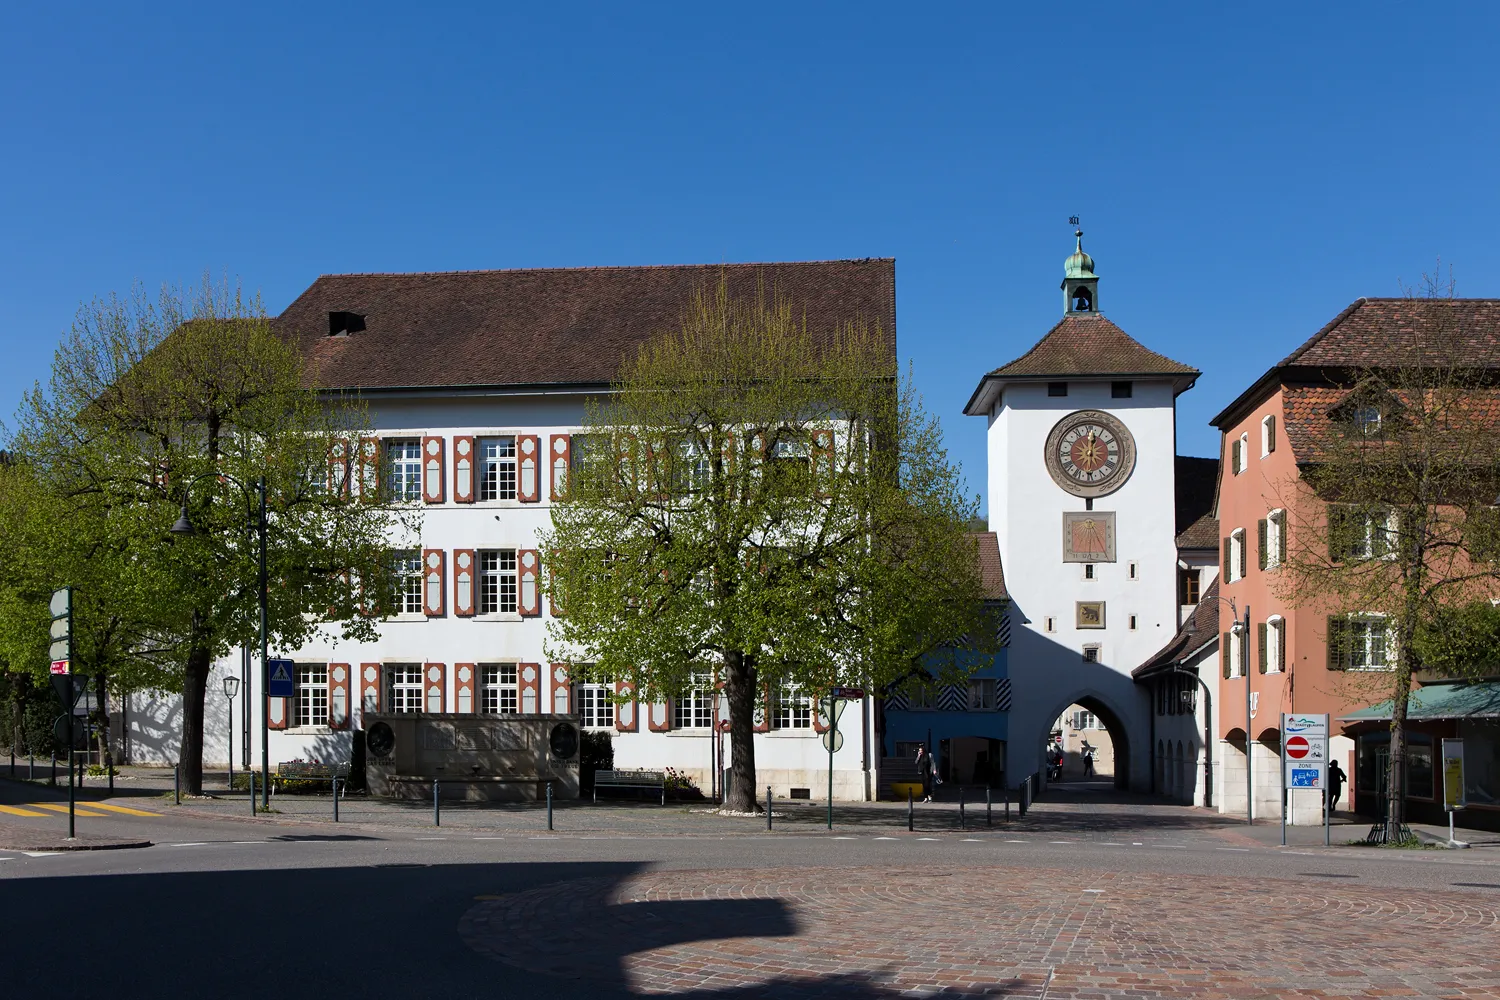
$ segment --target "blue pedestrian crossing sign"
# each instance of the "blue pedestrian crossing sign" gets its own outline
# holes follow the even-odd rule
[[[295,697],[295,663],[288,659],[267,659],[267,696],[274,698],[286,698]]]

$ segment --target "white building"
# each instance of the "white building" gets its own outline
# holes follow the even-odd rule
[[[375,439],[350,446],[377,449],[386,486],[423,514],[419,539],[392,541],[405,552],[411,575],[398,615],[382,623],[375,642],[326,641],[279,653],[298,663],[297,698],[269,699],[271,767],[289,760],[348,761],[365,712],[577,713],[584,728],[612,734],[616,768],[675,768],[710,792],[729,743],[717,724],[728,715],[718,695],[704,691],[656,705],[614,701],[617,690],[573,683],[567,663],[549,662],[542,649],[552,609],[542,593],[537,545],[571,458],[570,437],[581,429],[587,397],[605,392],[623,360],[649,337],[675,328],[694,293],[724,280],[732,296],[782,296],[818,335],[861,321],[895,339],[894,260],[868,259],[803,263],[322,276],[277,318],[278,328],[298,341],[328,390],[357,390],[369,409]],[[829,758],[806,704],[769,705],[757,730],[757,789],[772,785],[777,795],[820,795],[828,781]],[[260,766],[260,674],[236,654],[217,664],[209,686],[205,762],[225,762],[235,744],[237,766]],[[843,715],[844,742],[833,761],[835,796],[862,800],[874,792],[877,749],[871,742],[873,711],[869,698]],[[136,695],[124,709],[131,760],[175,760],[180,700]],[[239,697],[232,740],[219,677],[243,674],[253,692]],[[248,702],[254,708],[248,728],[239,708]]]
[[[1111,733],[1117,784],[1143,790],[1151,788],[1150,704],[1130,673],[1164,647],[1183,621],[1180,588],[1175,400],[1201,373],[1147,349],[1101,315],[1093,260],[1081,250],[1081,232],[1077,250],[1065,262],[1063,319],[1025,354],[983,376],[964,412],[987,418],[989,523],[1007,570],[1011,620],[1009,662],[1012,698],[1008,752],[1013,777],[1045,772],[1044,752],[1052,724],[1070,704],[1093,711]]]

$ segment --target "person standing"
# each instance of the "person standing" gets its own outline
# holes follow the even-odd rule
[[[1084,772],[1085,777],[1092,777],[1094,774],[1094,763],[1096,756],[1096,750],[1086,739],[1082,741]]]
[[[917,770],[922,787],[923,796],[922,802],[932,802],[932,788],[934,772],[931,755],[927,753],[925,747],[919,745],[916,757]]]
[[[1328,809],[1332,812],[1336,812],[1337,803],[1341,797],[1343,788],[1348,776],[1342,770],[1336,760],[1329,763],[1327,778],[1328,782]]]

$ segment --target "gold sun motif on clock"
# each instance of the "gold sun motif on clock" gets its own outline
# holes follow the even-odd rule
[[[1135,457],[1134,440],[1119,419],[1101,411],[1077,411],[1064,418],[1054,427],[1047,440],[1045,457],[1048,470],[1055,482],[1065,490],[1078,496],[1093,497],[1111,493],[1123,484],[1133,469]]]

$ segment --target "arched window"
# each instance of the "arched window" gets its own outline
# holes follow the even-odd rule
[[[1091,311],[1092,302],[1091,298],[1091,294],[1087,286],[1083,285],[1079,285],[1074,289],[1073,296],[1073,310],[1077,312],[1082,312]]]

